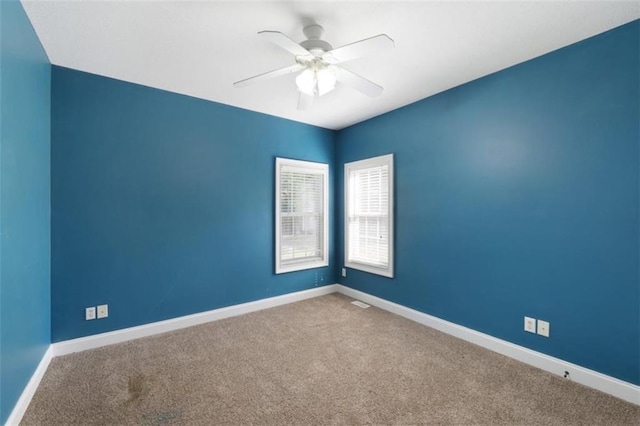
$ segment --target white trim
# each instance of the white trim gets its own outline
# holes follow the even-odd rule
[[[394,229],[394,154],[389,154],[351,162],[344,164],[344,231],[345,235],[344,242],[344,265],[350,268],[390,278],[394,278],[394,246],[395,242]],[[388,173],[388,191],[389,195],[388,206],[388,238],[389,242],[388,249],[388,264],[384,266],[355,261],[349,259],[350,253],[349,245],[350,241],[349,220],[351,207],[350,196],[353,191],[350,184],[350,175],[353,170],[358,170],[386,165],[389,168]]]
[[[328,220],[329,212],[329,185],[328,181],[329,169],[329,165],[325,163],[298,160],[276,157],[275,174],[275,253],[275,273],[278,274],[328,266],[329,262],[328,258],[329,246],[329,224]],[[320,258],[313,258],[309,260],[302,259],[296,262],[282,264],[281,255],[281,223],[282,219],[281,204],[281,186],[280,188],[281,174],[284,171],[294,171],[299,173],[319,175],[322,177],[322,254]]]
[[[321,296],[337,292],[335,284],[315,288],[259,300],[217,309],[209,311],[110,332],[54,343],[50,345],[17,402],[4,426],[19,425],[51,361],[54,357],[96,348],[184,328],[208,322],[244,314]]]
[[[51,345],[49,345],[37,367],[11,412],[5,424],[7,426],[17,425],[21,422],[22,418],[28,407],[46,371],[54,355]]]
[[[336,285],[333,284],[315,288],[273,297],[199,313],[147,324],[60,342],[52,344],[53,356],[59,356],[114,344],[184,328],[205,323],[261,310],[320,296],[336,292]]]
[[[462,339],[554,374],[562,376],[568,370],[572,380],[640,406],[640,386],[635,385],[597,372],[485,334],[377,297],[339,284],[333,284],[320,287],[195,314],[115,331],[51,344],[45,353],[7,420],[6,426],[18,425],[27,409],[53,357],[96,348],[184,328],[212,321],[244,314],[337,292]]]
[[[640,386],[629,383],[554,357],[529,349],[459,325],[368,294],[339,284],[335,286],[339,293],[367,303],[395,314],[475,344],[562,377],[565,371],[569,371],[571,380],[614,396],[640,406]]]

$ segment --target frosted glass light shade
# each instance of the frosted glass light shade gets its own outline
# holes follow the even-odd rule
[[[315,72],[310,69],[304,69],[296,78],[296,84],[300,92],[301,92],[310,96],[314,96],[316,84],[316,79]]]
[[[296,84],[299,91],[310,96],[317,94],[321,96],[329,92],[335,88],[336,80],[335,74],[328,68],[323,68],[318,70],[309,68],[301,72],[296,78]]]
[[[324,69],[317,71],[316,75],[317,79],[317,83],[318,95],[321,96],[331,91],[335,88],[336,80],[335,74],[325,67]]]

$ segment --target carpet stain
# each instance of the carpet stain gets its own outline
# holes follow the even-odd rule
[[[145,375],[141,373],[135,373],[129,377],[128,382],[129,402],[133,402],[140,399],[148,393],[147,379]]]
[[[83,352],[54,357],[23,418],[24,425],[134,426],[143,425],[227,426],[386,425],[484,425],[491,426],[532,425],[639,426],[640,407],[546,372],[376,308],[349,308],[351,299],[341,295],[328,295],[240,316]],[[324,323],[325,327],[315,330],[310,329],[309,323]]]

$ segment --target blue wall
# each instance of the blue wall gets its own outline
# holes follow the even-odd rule
[[[636,384],[640,384],[639,203],[639,82],[640,22],[636,22],[340,131],[337,138],[337,169],[346,162],[394,152],[396,164],[396,279],[389,279],[351,270],[341,283],[430,314]],[[522,331],[524,315],[550,321],[550,339]],[[336,265],[343,264],[343,225],[338,221]],[[342,217],[342,173],[336,179],[337,217]]]
[[[1,57],[0,66],[0,378],[0,424],[5,422],[21,393],[40,361],[50,342],[50,67],[49,62],[19,1],[4,1],[0,2]]]
[[[335,283],[333,262],[326,268],[274,275],[274,169],[276,156],[330,163],[333,176],[334,132],[240,109],[54,66],[52,78],[52,342],[64,340],[180,316],[324,285]],[[108,319],[84,321],[84,307],[107,303],[110,309]]]
[[[5,421],[50,342],[113,330],[333,283],[343,259],[342,168],[344,162],[392,152],[396,154],[396,278],[392,280],[350,270],[343,284],[640,385],[639,182],[639,21],[629,25],[449,91],[337,133],[260,114],[62,68],[51,67],[18,1],[1,1],[2,58],[0,66],[0,358],[0,423]],[[335,252],[331,246],[330,267],[281,275],[273,275],[273,172],[275,156],[326,162],[331,164],[330,186],[335,181]],[[521,331],[524,314],[551,321],[551,339]],[[109,303],[109,319],[84,322],[83,307]]]

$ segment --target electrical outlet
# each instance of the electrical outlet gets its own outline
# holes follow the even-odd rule
[[[88,320],[92,320],[96,319],[96,308],[94,307],[89,307],[85,308],[85,319]]]
[[[549,337],[550,331],[550,323],[546,321],[541,320],[537,320],[537,334],[541,335],[545,337]]]
[[[524,330],[531,333],[536,333],[536,319],[524,316]]]
[[[100,319],[108,317],[108,305],[106,304],[102,305],[98,305],[97,308],[97,318]]]
[[[342,268],[342,277],[346,277],[346,268]]]

